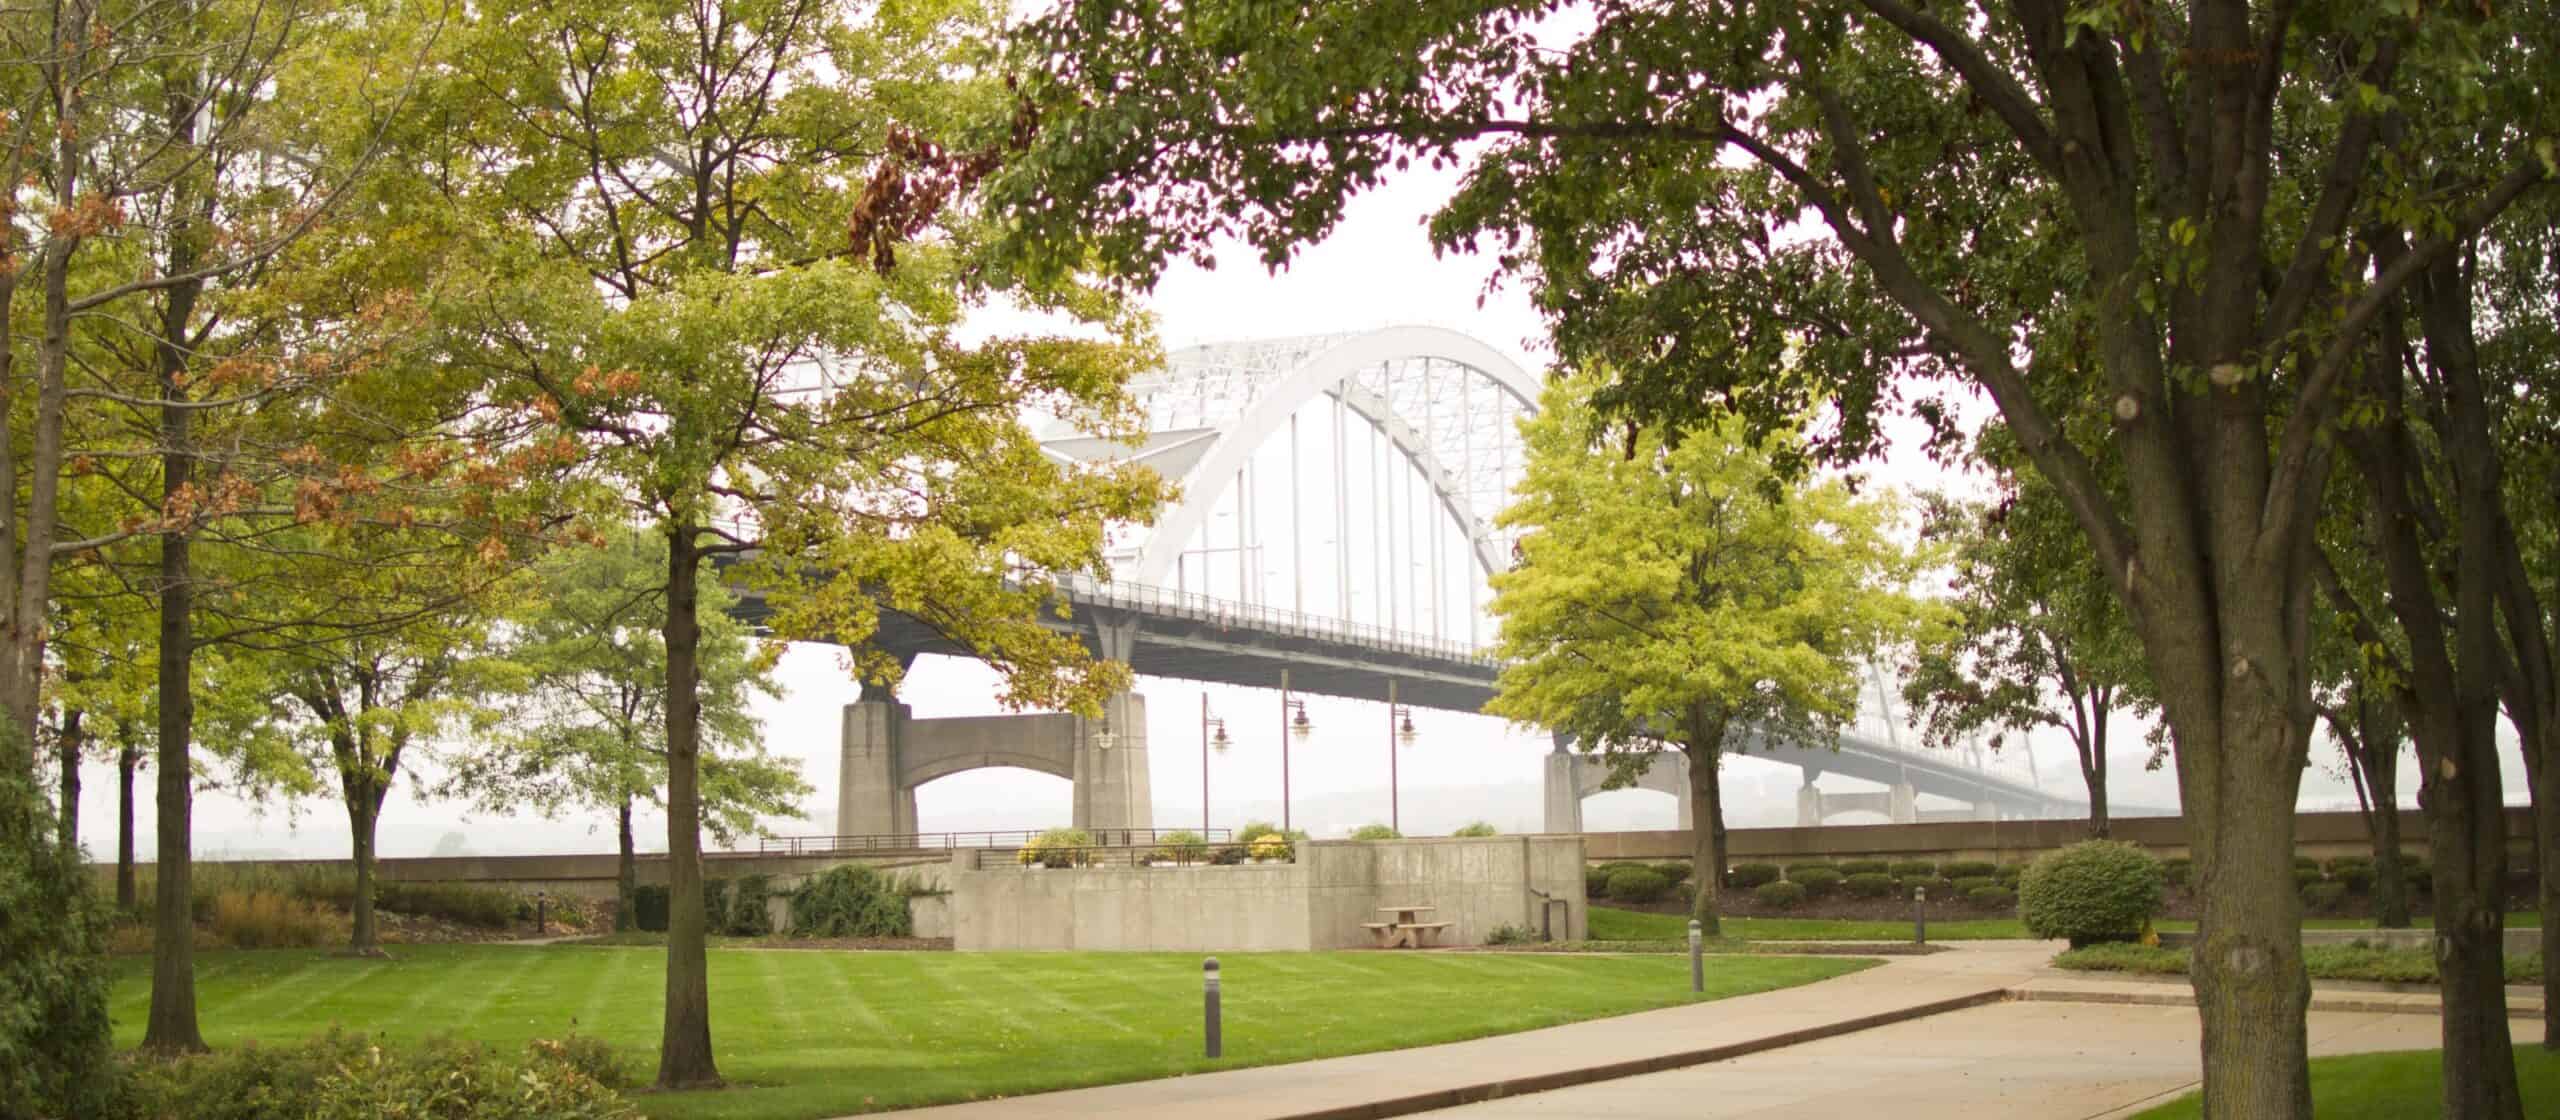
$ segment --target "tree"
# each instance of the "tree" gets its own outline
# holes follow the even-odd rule
[[[2411,924],[2409,887],[2400,852],[2401,827],[2397,801],[2397,767],[2407,745],[2397,707],[2386,690],[2375,686],[2358,673],[2321,710],[2346,764],[2371,841],[2374,862],[2373,905],[2378,928],[2408,928]]]
[[[1612,362],[1623,383],[1606,402],[1652,423],[1736,406],[1765,419],[1797,415],[1808,396],[1843,402],[1834,455],[1863,454],[1891,411],[1950,416],[1937,376],[1987,396],[2072,517],[2126,612],[2175,743],[2182,802],[2193,823],[2203,932],[2195,967],[2209,1117],[2308,1117],[2310,1104],[2291,813],[2314,719],[2309,651],[2313,539],[2334,433],[2366,335],[2392,296],[2553,173],[2553,16],[2545,4],[2439,7],[2253,5],[2236,0],[2085,5],[2046,0],[1948,13],[1895,0],[1677,5],[1594,3],[1575,35],[1547,25],[1548,3],[1415,4],[1081,1],[1038,20],[1025,40],[1041,141],[999,189],[1033,258],[1088,237],[1139,281],[1226,234],[1245,237],[1274,265],[1334,225],[1348,196],[1417,159],[1472,169],[1434,235],[1449,248],[1494,243],[1555,323],[1562,360]],[[2090,361],[2031,371],[2018,342],[2068,328],[2085,334]],[[2373,221],[2422,231],[2378,273],[2345,247]],[[1737,345],[1780,350],[1789,339],[1871,355],[1872,361],[1717,361]],[[2412,118],[2473,124],[2468,138],[2385,127],[2403,109]],[[2443,172],[2414,188],[2399,167]]]
[[[1906,635],[1927,613],[1903,593],[1914,565],[1890,538],[1897,512],[1890,501],[1857,498],[1845,479],[1811,480],[1787,472],[1800,450],[1790,433],[1748,436],[1739,420],[1690,430],[1604,429],[1588,398],[1600,378],[1577,374],[1550,381],[1537,416],[1523,425],[1526,458],[1517,500],[1498,521],[1523,530],[1514,569],[1494,575],[1491,610],[1500,620],[1498,647],[1507,662],[1488,712],[1569,734],[1612,763],[1612,782],[1633,781],[1669,742],[1688,757],[1697,889],[1692,911],[1711,933],[1718,931],[1722,867],[1719,766],[1751,737],[1819,740],[1855,718],[1866,660]]]
[[[1931,533],[1947,541],[1953,565],[1955,622],[1916,650],[1904,691],[1936,746],[1949,746],[1987,730],[1994,750],[2013,732],[2024,739],[2039,728],[2057,729],[2073,744],[2089,799],[2091,835],[2104,839],[2109,833],[2107,781],[2109,722],[2115,712],[2130,706],[2140,691],[2140,655],[2116,600],[2076,539],[2077,530],[2050,491],[2031,477],[2004,476],[2004,494],[1996,506],[1944,502],[1931,511]]]
[[[434,114],[460,128],[437,159],[446,192],[477,223],[461,242],[483,284],[438,306],[455,365],[486,376],[490,399],[539,426],[526,445],[554,450],[592,482],[613,523],[639,522],[664,552],[669,929],[664,1025],[656,1083],[666,1090],[718,1085],[710,1038],[702,895],[702,567],[715,556],[735,559],[728,576],[763,593],[775,637],[845,643],[866,680],[894,681],[896,660],[866,646],[884,609],[914,616],[981,656],[1007,677],[1003,703],[1096,710],[1128,677],[1042,621],[1054,612],[1055,572],[1099,569],[1104,525],[1147,517],[1165,487],[1143,468],[1065,466],[1044,453],[1023,415],[1037,408],[1110,438],[1135,438],[1125,382],[1156,359],[1138,320],[1108,296],[1075,282],[1070,269],[1015,269],[988,259],[969,193],[1017,127],[989,50],[1005,4],[863,5],[793,0],[569,6],[509,0],[471,9]],[[996,298],[1041,318],[1042,329],[972,341],[958,329],[966,312]]]
[[[448,785],[496,811],[529,805],[550,813],[573,805],[612,813],[617,823],[617,929],[631,929],[636,882],[635,803],[659,803],[666,783],[665,569],[654,543],[639,532],[622,529],[595,547],[570,547],[547,557],[533,574],[537,581],[511,626],[502,655],[509,664],[502,718],[495,721],[487,748],[454,759]],[[794,759],[773,756],[763,748],[762,727],[749,709],[756,695],[779,696],[766,652],[758,650],[749,628],[730,613],[734,597],[716,581],[702,589],[699,653],[701,809],[705,826],[725,844],[755,829],[761,817],[798,815],[797,800],[809,791]]]

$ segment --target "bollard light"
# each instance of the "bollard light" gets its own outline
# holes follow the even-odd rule
[[[537,890],[537,936],[545,935],[547,929],[547,891]]]
[[[1922,886],[1915,888],[1915,944],[1925,945],[1927,941],[1926,930],[1926,887]]]
[[[1701,920],[1693,918],[1689,921],[1688,936],[1693,994],[1703,994],[1703,961],[1702,956],[1703,926]]]
[[[1205,958],[1203,969],[1205,1054],[1208,1059],[1216,1059],[1222,1057],[1221,1004],[1220,967],[1215,957]]]

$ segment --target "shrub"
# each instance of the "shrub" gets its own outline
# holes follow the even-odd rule
[[[1916,898],[1918,891],[1925,889],[1929,898],[1942,901],[1953,900],[1959,896],[1954,882],[1943,878],[1923,878],[1902,881],[1903,898]]]
[[[1847,876],[1841,885],[1850,896],[1861,898],[1881,898],[1891,895],[1896,883],[1890,875],[1882,872],[1859,872]]]
[[[2297,871],[2306,869],[2316,871],[2321,867],[2320,861],[2307,856],[2298,855],[2292,860]]]
[[[741,876],[732,882],[726,918],[715,927],[729,936],[749,937],[765,936],[773,932],[768,900],[772,893],[768,876],[760,874]]]
[[[1826,897],[1838,890],[1844,879],[1840,872],[1830,867],[1812,867],[1798,868],[1790,867],[1789,880],[1805,888],[1807,895],[1813,898]]]
[[[2372,857],[2359,855],[2336,856],[2326,862],[2325,869],[2332,878],[2342,877],[2346,871],[2356,868],[2370,870],[2373,865]]]
[[[905,896],[890,878],[867,866],[850,865],[833,868],[804,882],[792,895],[792,932],[797,937],[905,937],[913,935],[912,916]]]
[[[377,882],[375,886],[375,904],[382,910],[414,916],[436,918],[468,926],[487,929],[506,929],[515,919],[523,900],[516,893],[503,889],[464,883]]]
[[[2024,868],[2023,864],[2009,864],[1999,866],[1994,873],[1995,880],[2001,885],[2014,889],[2022,875]]]
[[[1608,879],[1611,872],[1596,867],[1586,868],[1586,898],[1608,898]]]
[[[2345,886],[2350,893],[2361,895],[2369,892],[2375,880],[2375,870],[2369,861],[2340,866],[2333,864],[2331,871],[2332,878]]]
[[[2017,895],[2012,889],[1998,885],[1989,885],[1975,888],[1965,893],[1965,900],[1974,906],[1989,910],[2005,911],[2015,907]]]
[[[1852,877],[1868,874],[1884,874],[1890,876],[1891,865],[1888,861],[1871,859],[1842,861],[1837,867],[1844,875]]]
[[[1079,866],[1089,861],[1094,840],[1090,833],[1080,828],[1064,827],[1046,830],[1033,839],[1024,849],[1027,857],[1017,856],[1025,863],[1037,863],[1048,868],[1069,868]]]
[[[1959,895],[1969,894],[1972,890],[1986,886],[1996,886],[2000,885],[1995,877],[1987,875],[1971,875],[1951,879],[1950,888]]]
[[[2187,857],[2178,857],[2163,862],[2162,867],[2165,881],[2169,885],[2184,889],[2190,885],[2192,868],[2192,861]]]
[[[1372,823],[1360,826],[1351,832],[1349,838],[1356,841],[1372,841],[1398,839],[1403,838],[1397,829],[1383,823]]]
[[[1162,837],[1161,844],[1156,853],[1161,858],[1184,863],[1197,863],[1207,858],[1208,846],[1202,834],[1187,830],[1177,830]]]
[[[1611,871],[1607,878],[1608,898],[1644,905],[1658,900],[1670,889],[1670,883],[1649,867],[1627,866]]]
[[[703,910],[705,917],[705,932],[717,935],[724,930],[729,909],[730,885],[727,879],[707,878],[702,882]]]
[[[2294,878],[2298,887],[2307,887],[2324,881],[2324,877],[2320,869],[2316,866],[2307,868],[2297,865],[2294,870]]]
[[[633,890],[633,928],[648,932],[664,932],[668,929],[669,903],[669,888],[663,885],[636,885]]]
[[[1954,861],[1947,864],[1939,871],[1944,877],[1959,883],[1968,878],[1996,878],[1999,869],[1996,864],[1986,861]]]
[[[1693,871],[1691,864],[1683,861],[1665,861],[1651,865],[1651,869],[1675,886],[1685,882],[1691,878]]]
[[[1538,933],[1524,926],[1505,924],[1492,929],[1486,937],[1484,945],[1505,945],[1534,943],[1540,940]]]
[[[1730,886],[1740,889],[1752,890],[1768,883],[1779,881],[1781,871],[1777,865],[1763,862],[1734,864],[1729,868],[1727,877]]]
[[[1452,835],[1459,838],[1484,838],[1493,837],[1499,834],[1496,827],[1487,822],[1479,820],[1470,822],[1456,830]]]
[[[0,1072],[0,1116],[84,1116],[102,1112],[113,1080],[103,943],[108,906],[98,897],[96,880],[81,863],[80,852],[56,846],[57,825],[50,806],[21,770],[0,763]],[[0,733],[0,757],[23,741],[13,733]]]
[[[1825,861],[1804,861],[1786,865],[1786,878],[1790,881],[1802,881],[1798,878],[1799,872],[1828,871],[1837,874],[1839,869],[1832,863]]]
[[[216,897],[209,923],[213,935],[228,946],[241,949],[315,948],[348,935],[346,925],[334,912],[314,903],[265,890],[247,894],[228,890]]]
[[[2316,881],[2304,885],[2301,889],[2303,903],[2307,911],[2324,914],[2331,913],[2338,909],[2347,894],[2348,889],[2345,883],[2333,881]]]
[[[1276,835],[1294,843],[1307,841],[1311,838],[1305,830],[1289,830],[1269,821],[1251,821],[1234,833],[1237,842],[1249,844],[1253,839],[1267,835]]]
[[[2066,939],[2076,946],[2115,940],[2130,940],[2140,935],[2160,905],[2163,891],[2161,865],[2138,847],[2127,843],[2091,840],[2072,845],[2041,856],[2024,873],[2018,894],[2019,914],[2028,931],[2036,937]]]
[[[1251,857],[1256,860],[1292,860],[1294,855],[1294,846],[1291,840],[1279,833],[1265,833],[1250,839],[1248,847]]]
[[[357,1036],[335,1033],[296,1047],[247,1047],[223,1053],[139,1068],[133,1080],[133,1112],[142,1116],[186,1116],[203,1120],[370,1120],[394,1116],[436,1120],[637,1120],[638,1112],[597,1074],[622,1078],[608,1051],[591,1042],[533,1042],[521,1058],[509,1058],[472,1043],[430,1042],[394,1051]]]
[[[1249,856],[1244,846],[1237,844],[1228,844],[1217,847],[1211,854],[1210,861],[1215,866],[1229,866],[1243,864]]]
[[[1791,881],[1777,881],[1763,884],[1754,889],[1753,898],[1760,908],[1778,910],[1794,909],[1806,899],[1806,890],[1801,884]]]
[[[1926,878],[1934,877],[1939,873],[1936,865],[1933,861],[1914,860],[1912,861],[1897,861],[1891,864],[1890,871],[1895,877],[1903,879]]]
[[[2403,853],[2401,859],[2404,882],[2411,891],[2419,893],[2432,893],[2432,872],[2431,865],[2427,860],[2419,859]]]

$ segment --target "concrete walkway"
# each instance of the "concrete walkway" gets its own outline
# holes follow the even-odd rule
[[[1940,954],[1900,958],[1858,973],[1795,988],[1449,1044],[921,1109],[897,1114],[917,1120],[1037,1120],[1104,1115],[1169,1120],[1340,1120],[1398,1115],[1717,1061],[1998,1001],[2041,969],[2059,946],[2034,942],[1967,942]]]
[[[1738,1120],[1875,1116],[1906,1120],[2079,1120],[2130,1115],[2195,1089],[2199,1075],[2198,1021],[2192,1007],[2013,1001],[1676,1071],[1597,1083],[1526,1097],[1505,1099],[1429,1114],[1471,1120],[1589,1117]],[[2440,1044],[2440,1021],[2431,1015],[2378,1012],[2312,1012],[2307,1025],[2314,1055],[2429,1048]],[[2532,1024],[2514,1023],[2523,1038]]]

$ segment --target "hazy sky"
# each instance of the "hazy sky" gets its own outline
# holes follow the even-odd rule
[[[1230,247],[1215,273],[1179,267],[1152,299],[1166,346],[1421,323],[1455,328],[1493,345],[1535,372],[1548,362],[1542,325],[1517,289],[1484,292],[1491,266],[1480,258],[1435,258],[1419,223],[1453,188],[1455,173],[1414,172],[1354,203],[1343,227],[1276,277],[1265,272],[1249,249]],[[1416,719],[1422,742],[1400,754],[1406,831],[1443,833],[1479,815],[1509,830],[1535,828],[1544,737],[1481,715],[1422,711]],[[1293,752],[1299,823],[1327,835],[1387,815],[1386,715],[1377,704],[1311,698],[1314,737]],[[417,802],[405,776],[385,806],[381,851],[386,856],[425,855],[444,844],[488,854],[611,850],[609,821],[467,816],[459,805]],[[813,790],[804,807],[831,816],[835,791],[838,711],[858,694],[830,647],[794,647],[781,662],[784,696],[759,710],[774,751],[800,759]],[[202,855],[345,856],[348,832],[343,810],[331,799],[290,807],[252,807],[216,789],[196,801],[196,850]],[[1276,816],[1278,701],[1275,691],[1210,686],[1209,699],[1237,742],[1211,769],[1213,815],[1220,826],[1240,825],[1248,816]],[[927,830],[1031,827],[1067,823],[1069,790],[1064,780],[1014,769],[954,775],[919,790],[920,826]],[[1199,685],[1144,679],[1158,824],[1174,828],[1199,821]],[[919,662],[901,693],[919,717],[995,713],[993,674],[978,664],[935,658]],[[1795,771],[1745,759],[1731,764],[1727,785],[1735,824],[1791,823]],[[2114,797],[2119,803],[2175,804],[2169,772],[2145,773],[2141,728],[2126,724],[2115,737]],[[1586,825],[1592,829],[1673,827],[1673,802],[1659,795],[1626,790],[1597,797],[1586,804]],[[2078,777],[2067,743],[2057,740],[2006,752],[1995,765],[2018,778],[2037,773],[2048,789],[2077,791]],[[85,778],[82,833],[94,855],[113,856],[115,807],[112,768],[91,767]],[[1902,449],[1870,473],[1903,487],[1952,484],[1913,449]],[[2351,808],[2352,796],[2339,780],[2316,769],[2305,781],[2305,805]],[[151,852],[149,778],[140,783],[140,851]],[[640,822],[643,848],[663,849],[663,820]],[[828,830],[823,820],[776,823],[776,832]],[[1824,787],[1861,788],[1835,776]]]

